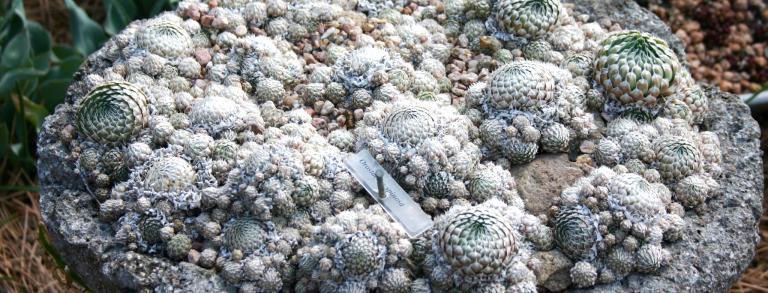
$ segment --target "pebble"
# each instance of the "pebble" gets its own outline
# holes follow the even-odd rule
[[[585,140],[580,144],[579,149],[582,153],[589,154],[593,153],[595,149],[596,146],[595,143],[590,140]]]
[[[206,27],[211,27],[212,24],[214,20],[214,16],[212,15],[205,15],[201,17],[200,16],[200,20],[201,26]]]
[[[768,29],[766,23],[756,22],[758,18],[768,19],[768,5],[763,1],[738,0],[705,2],[690,0],[672,1],[671,7],[663,7],[652,4],[648,8],[665,21],[686,46],[687,56],[693,77],[719,86],[721,90],[736,93],[759,90],[761,84],[768,82],[767,61],[757,56],[765,56],[765,40],[756,41],[756,30]],[[713,17],[718,19],[717,23],[712,23]],[[701,24],[708,24],[704,28]]]
[[[212,58],[211,54],[210,53],[207,49],[203,48],[200,48],[195,50],[194,55],[196,60],[200,65],[204,66],[210,62]]]
[[[329,101],[325,101],[325,103],[323,103],[320,113],[322,115],[326,116],[331,114],[334,112],[335,108],[333,103]]]

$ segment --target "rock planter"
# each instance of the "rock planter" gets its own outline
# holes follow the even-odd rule
[[[597,34],[615,26],[651,33],[632,32],[629,42],[662,39],[661,52],[674,52],[663,60],[684,59],[681,44],[657,18],[631,1],[566,1],[565,8],[547,10],[531,23],[518,24],[482,5],[412,3],[394,11],[373,2],[289,5],[279,0],[255,4],[219,0],[215,5],[183,0],[177,13],[134,23],[87,59],[70,86],[65,102],[46,120],[38,141],[41,209],[54,244],[70,266],[96,292],[156,290],[197,292],[338,291],[426,292],[452,289],[528,291],[726,291],[753,258],[763,191],[758,124],[749,116],[749,108],[733,95],[672,80],[672,85],[689,86],[701,92],[648,93],[631,106],[601,94],[595,75],[551,65],[573,60],[588,72],[593,64],[568,58],[575,50],[597,54],[603,38],[587,38],[578,27],[596,21],[589,30]],[[343,167],[344,156],[356,150],[368,150],[436,223],[433,229],[411,240]],[[563,23],[572,23],[584,44],[535,39]],[[666,69],[685,81],[684,63],[649,73],[664,75],[651,82],[670,86]],[[648,139],[648,146],[631,152],[621,145],[629,133],[640,133],[632,147]],[[534,72],[540,84],[520,85],[532,75],[504,75],[505,70]],[[520,13],[523,1],[507,0],[502,10]],[[581,90],[588,101],[560,103]],[[538,91],[540,95],[508,91],[510,85]],[[343,12],[357,9],[379,20]],[[413,29],[410,16],[427,19]],[[555,113],[550,109],[569,109],[569,114]],[[559,1],[540,1],[558,8]],[[458,35],[450,44],[444,35]],[[446,104],[454,99],[460,110]],[[524,57],[548,62],[520,61]]]

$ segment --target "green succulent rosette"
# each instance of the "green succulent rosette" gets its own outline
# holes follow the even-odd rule
[[[665,98],[675,93],[675,86],[681,67],[677,57],[667,43],[661,39],[644,32],[630,30],[616,33],[603,40],[594,63],[595,70],[594,75],[595,79],[603,88],[605,94],[610,98],[624,105],[633,105],[652,108],[663,104]]]
[[[126,142],[138,134],[146,125],[149,115],[146,96],[140,89],[127,82],[109,82],[92,89],[82,101],[77,109],[75,123],[79,133],[96,142],[106,144],[120,144]]]

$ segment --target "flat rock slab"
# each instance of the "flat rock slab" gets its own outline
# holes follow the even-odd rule
[[[712,89],[708,89],[711,113],[705,124],[706,130],[715,131],[720,137],[724,172],[719,181],[724,194],[708,202],[705,210],[698,214],[690,210],[685,218],[687,223],[682,240],[665,246],[673,256],[672,262],[657,275],[631,275],[618,283],[590,288],[589,291],[612,292],[653,292],[726,291],[750,262],[755,252],[755,246],[759,240],[757,223],[762,211],[763,177],[758,125],[750,116],[749,108],[735,96]],[[69,156],[70,150],[61,143],[59,136],[62,129],[75,113],[72,104],[75,89],[70,88],[65,104],[60,105],[54,114],[46,118],[38,140],[38,168],[41,184],[41,210],[54,245],[73,271],[78,273],[92,290],[99,292],[133,291],[150,288],[160,291],[169,291],[180,288],[190,292],[209,292],[232,291],[214,272],[185,262],[176,264],[164,258],[152,257],[116,249],[116,244],[112,243],[114,232],[111,227],[98,221],[98,204],[87,191]],[[685,60],[682,44],[659,19],[632,1],[594,0],[572,0],[563,2],[575,4],[577,12],[589,14],[595,19],[606,18],[621,24],[623,28],[637,29],[650,32],[666,40],[679,55],[681,60]],[[91,65],[102,57],[102,50],[92,55],[73,79],[81,80]]]
[[[547,154],[543,155],[539,155],[536,160],[528,164],[512,167],[510,170],[511,175],[515,178],[517,189],[524,202],[526,210],[535,215],[547,214],[548,210],[554,205],[556,200],[559,199],[561,191],[572,184],[578,179],[588,174],[588,170],[582,168],[580,164],[570,161],[567,154]]]

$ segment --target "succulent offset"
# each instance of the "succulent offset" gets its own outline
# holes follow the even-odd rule
[[[136,34],[136,45],[140,48],[145,49],[152,53],[168,58],[179,57],[189,54],[192,48],[192,40],[188,31],[181,26],[181,19],[177,17],[169,16],[162,18],[155,19],[142,26]]]
[[[554,27],[559,19],[562,6],[559,0],[503,0],[497,2],[496,19],[500,25],[507,33],[524,38],[534,38],[545,34],[553,27]]]
[[[209,2],[184,0],[176,11],[130,25],[99,52],[106,62],[96,62],[72,87],[72,102],[62,106],[62,127],[77,134],[57,138],[68,150],[68,162],[75,166],[86,196],[97,208],[96,217],[120,252],[168,262],[171,267],[191,266],[209,272],[215,282],[245,292],[419,292],[464,290],[470,292],[532,292],[557,279],[543,272],[542,263],[556,255],[566,260],[557,277],[571,279],[560,289],[583,288],[620,281],[630,274],[655,274],[673,261],[665,246],[684,237],[687,213],[703,211],[719,191],[722,157],[718,135],[704,127],[710,102],[663,40],[633,30],[613,33],[584,17],[572,17],[573,8],[554,0],[445,1],[404,3],[381,1],[314,3],[282,0]],[[432,229],[413,239],[364,190],[343,163],[345,156],[366,149],[436,223]],[[518,192],[515,169],[544,156],[572,157],[587,174],[564,188],[546,213],[534,213]],[[150,274],[139,282],[141,289],[169,290]]]
[[[538,110],[542,107],[546,106],[554,101],[556,94],[555,79],[551,72],[546,69],[542,63],[524,61],[520,62],[512,62],[494,71],[489,79],[485,94],[489,100],[489,103],[496,108],[505,109]]]
[[[554,232],[554,239],[565,253],[570,256],[576,258],[580,258],[589,255],[597,240],[595,222],[594,217],[588,209],[579,206],[575,206],[560,211],[555,219]]]

